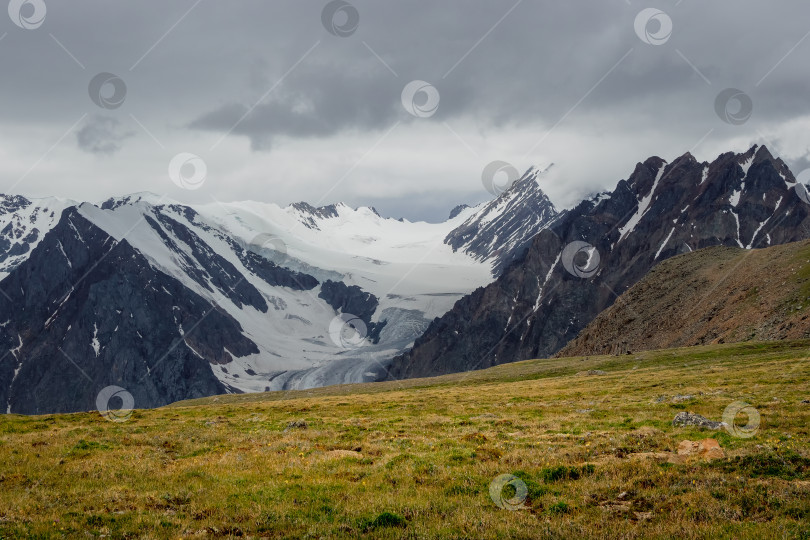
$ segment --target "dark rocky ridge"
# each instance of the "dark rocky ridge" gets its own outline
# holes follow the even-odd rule
[[[383,320],[377,323],[372,323],[371,318],[379,306],[377,297],[355,285],[348,286],[344,283],[327,280],[322,285],[318,296],[326,301],[338,313],[355,315],[366,324],[366,336],[371,342],[376,344],[379,340],[380,333],[387,323]]]
[[[302,272],[298,272],[278,265],[247,249],[242,249],[235,245],[233,247],[239,257],[241,262],[246,268],[269,284],[275,286],[287,287],[294,290],[311,290],[318,286],[319,282],[316,278],[308,274]]]
[[[93,410],[99,390],[113,384],[126,388],[134,397],[136,407],[155,407],[181,399],[211,395],[228,390],[214,377],[210,363],[225,364],[233,360],[229,352],[241,356],[259,352],[255,344],[242,335],[240,326],[232,317],[183,286],[178,280],[154,269],[143,256],[124,241],[118,242],[80,215],[73,206],[64,211],[58,223],[25,260],[0,283],[0,345],[9,351],[0,363],[0,403],[5,411],[28,414]]]
[[[192,260],[181,250],[173,245],[173,251],[185,259],[185,267],[195,277],[195,281],[208,290],[212,290],[212,285],[228,296],[240,309],[243,304],[251,306],[262,312],[266,312],[268,307],[264,298],[255,287],[248,282],[232,264],[212,249],[195,233],[185,226],[163,213],[157,213],[157,218],[162,226],[166,227],[177,238],[188,246],[191,250]],[[165,243],[174,244],[171,239],[154,220],[146,216],[148,222],[158,232]]]
[[[292,203],[292,207],[299,211],[304,218],[303,222],[305,226],[318,230],[319,228],[314,218],[325,219],[338,217],[336,205],[331,205],[319,207],[317,208],[305,202]]]
[[[243,295],[257,302],[254,306],[261,311],[267,310],[262,308],[262,301],[255,300],[258,290],[246,283],[242,284],[243,278],[234,279],[239,273],[230,262],[215,252],[201,240],[197,234],[167,214],[166,209],[185,218],[188,222],[213,235],[229,245],[245,267],[270,285],[287,287],[294,290],[311,290],[318,286],[318,280],[313,276],[281,266],[252,251],[250,246],[245,246],[200,220],[197,211],[189,207],[175,204],[154,207],[155,216],[178,238],[191,247],[193,256],[200,268],[180,250],[169,237],[153,219],[148,216],[144,217],[161,237],[187,264],[187,270],[192,277],[205,288],[210,290],[208,283],[201,283],[198,279],[209,278],[215,285],[228,287],[228,289],[220,288],[226,296],[237,293],[231,287],[239,287]],[[118,202],[113,207],[122,206]]]
[[[470,207],[466,204],[461,204],[456,206],[455,206],[451,211],[449,215],[449,219],[452,219],[459,215],[460,213]]]
[[[26,208],[32,204],[31,201],[24,197],[19,195],[3,195],[0,199],[0,215],[5,214],[13,213],[22,208]]]
[[[669,164],[657,156],[638,164],[629,179],[620,181],[612,194],[597,196],[558,216],[548,228],[537,234],[524,256],[509,266],[495,282],[459,300],[451,311],[434,321],[410,351],[393,359],[389,378],[421,377],[489,367],[497,364],[552,355],[572,339],[603,310],[660,261],[674,255],[713,245],[762,247],[810,238],[810,208],[790,186],[796,181],[786,165],[763,148],[754,147],[744,154],[725,153],[712,163],[699,163],[688,153]],[[594,246],[601,259],[598,272],[587,280],[567,271],[561,261],[564,247],[578,240]],[[750,165],[747,175],[742,165]]]

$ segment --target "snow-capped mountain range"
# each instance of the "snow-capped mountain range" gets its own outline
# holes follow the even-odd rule
[[[725,153],[709,164],[686,154],[670,163],[656,156],[646,160],[612,190],[584,200],[573,209],[558,212],[539,187],[542,172],[533,168],[492,201],[473,207],[457,206],[446,221],[434,224],[384,218],[373,209],[338,204],[316,208],[303,202],[287,206],[250,202],[185,205],[147,193],[114,198],[95,204],[53,198],[33,200],[0,195],[0,403],[6,412],[35,413],[92,410],[100,390],[115,384],[130,393],[137,408],[219,393],[291,389],[449,373],[553,354],[662,259],[708,246],[725,245],[749,249],[810,238],[810,196],[782,161],[756,145],[743,154]]]
[[[186,205],[145,193],[110,199],[95,204],[54,198],[30,200],[20,196],[0,196],[0,341],[5,355],[0,362],[0,400],[5,411],[30,413],[92,409],[99,389],[115,383],[135,396],[136,406],[147,407],[219,392],[245,392],[300,388],[384,379],[388,362],[421,335],[431,321],[447,312],[459,298],[486,284],[557,214],[539,186],[534,168],[492,202],[456,211],[451,219],[437,224],[382,218],[374,209],[340,204],[316,208],[302,202],[282,208],[274,204],[247,202]],[[519,215],[533,216],[519,223]]]
[[[489,367],[496,364],[551,356],[579,334],[581,330],[662,259],[716,245],[752,249],[810,238],[810,197],[782,160],[774,157],[765,146],[755,146],[743,153],[724,153],[712,162],[698,162],[689,152],[669,163],[657,156],[638,164],[628,179],[619,181],[614,191],[602,193],[558,214],[533,240],[522,256],[503,271],[497,280],[457,302],[450,311],[432,324],[411,350],[395,359],[389,367],[390,378],[422,377]]]

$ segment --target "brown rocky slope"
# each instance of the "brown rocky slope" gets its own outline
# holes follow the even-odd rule
[[[804,338],[810,337],[810,241],[802,241],[756,250],[749,250],[727,247],[713,247],[674,257],[658,265],[644,278],[622,295],[611,307],[600,314],[573,340],[560,351],[557,356],[572,356],[628,353],[633,351],[716,343]]]

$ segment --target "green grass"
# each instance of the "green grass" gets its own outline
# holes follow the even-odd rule
[[[810,538],[810,405],[800,402],[810,398],[810,341],[741,344],[646,352],[627,356],[536,360],[439,378],[266,394],[219,396],[158,409],[135,411],[127,422],[112,423],[93,413],[31,417],[0,416],[0,538],[261,538]],[[670,425],[678,410],[688,410],[719,421],[726,406],[738,400],[752,404],[762,416],[760,428],[750,439]],[[681,440],[716,437],[729,458],[709,463],[670,464],[660,457],[674,451]],[[502,509],[491,500],[490,482],[507,473],[526,485],[526,499],[517,511]],[[607,371],[603,376],[576,375],[594,369]],[[516,494],[511,484],[500,495],[508,499]],[[695,397],[675,404],[673,396],[689,394]]]

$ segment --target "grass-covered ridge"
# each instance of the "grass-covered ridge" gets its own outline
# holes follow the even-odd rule
[[[810,403],[810,341],[700,347],[612,357],[570,358],[521,362],[483,371],[428,379],[270,394],[220,396],[156,410],[135,411],[127,422],[111,422],[94,413],[34,417],[0,416],[0,537],[139,537],[402,538],[705,538],[810,538]],[[735,401],[749,402],[761,415],[760,429],[752,438],[735,438],[727,433],[671,427],[674,414],[685,409],[719,421],[726,406]],[[673,465],[643,456],[674,450],[680,440],[716,437],[730,458],[719,462]],[[526,487],[525,502],[515,512],[498,507],[490,497],[490,483],[503,473],[516,476]],[[605,375],[585,375],[588,370],[604,370]]]
[[[575,356],[712,344],[771,340],[778,341],[810,338],[810,239],[753,250],[723,246],[715,246],[672,257],[660,263],[621,296],[613,305],[602,312],[573,340],[558,352],[557,356]]]

